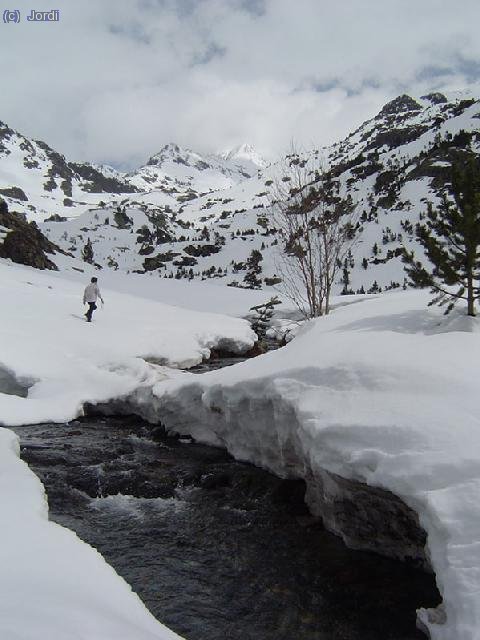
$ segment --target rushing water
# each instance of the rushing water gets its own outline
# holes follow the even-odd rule
[[[132,586],[156,617],[189,640],[411,640],[425,637],[415,627],[415,610],[420,606],[434,606],[440,601],[433,576],[376,555],[350,550],[309,516],[303,502],[304,487],[301,482],[283,481],[248,464],[236,462],[222,450],[167,436],[160,427],[154,427],[134,418],[92,418],[61,425],[47,424],[16,428],[22,443],[22,456],[43,481],[48,494],[51,519],[76,531],[80,537],[96,547],[106,559]]]

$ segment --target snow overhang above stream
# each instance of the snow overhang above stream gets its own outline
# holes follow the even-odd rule
[[[443,597],[443,606],[433,612],[421,611],[418,616],[435,640],[470,640],[479,639],[480,599],[480,505],[480,418],[478,410],[480,345],[479,322],[455,312],[445,319],[437,309],[427,309],[428,295],[421,292],[400,292],[337,309],[332,315],[307,324],[285,348],[221,371],[198,376],[183,374],[180,378],[160,381],[151,388],[144,387],[129,397],[129,404],[150,421],[160,421],[173,431],[227,448],[236,458],[250,461],[285,477],[299,477],[307,480],[307,496],[311,510],[325,513],[320,497],[334,499],[346,491],[341,482],[317,485],[327,475],[392,492],[418,515],[419,522],[428,535],[426,551]],[[334,520],[327,520],[327,526],[344,535]]]

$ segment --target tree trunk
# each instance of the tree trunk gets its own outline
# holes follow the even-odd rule
[[[470,316],[475,317],[474,293],[473,280],[473,276],[471,271],[469,270],[467,277],[467,314]]]
[[[330,300],[331,290],[331,286],[328,284],[326,288],[325,301],[325,315],[328,315],[330,310]]]

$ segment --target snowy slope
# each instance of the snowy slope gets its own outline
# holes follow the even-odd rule
[[[256,338],[247,321],[209,313],[200,313],[162,304],[153,300],[107,290],[102,293],[106,301],[105,308],[98,310],[92,324],[85,323],[82,296],[87,279],[82,283],[57,275],[0,261],[0,293],[2,299],[13,301],[2,309],[0,371],[0,385],[11,379],[28,388],[28,397],[0,394],[0,425],[20,425],[50,420],[64,422],[81,414],[83,402],[87,400],[104,401],[127,392],[155,377],[159,368],[154,363],[178,367],[192,366],[207,358],[214,347],[236,352],[246,351],[253,346]]]
[[[29,140],[0,121],[0,194],[10,205],[12,209],[26,214],[29,219],[39,221],[51,215],[76,215],[103,198],[98,194],[131,192],[136,189],[124,180],[121,175],[109,169],[103,173],[102,168],[87,164],[69,163],[64,156],[55,151],[42,141]]]
[[[325,499],[341,499],[341,486],[316,487],[324,471],[394,492],[419,514],[420,522],[428,534],[427,548],[444,602],[438,612],[419,611],[420,619],[429,627],[433,640],[478,640],[480,636],[480,505],[480,422],[477,399],[480,392],[477,370],[480,357],[480,327],[478,321],[458,314],[446,320],[437,309],[426,309],[428,297],[422,292],[398,292],[344,306],[327,317],[310,322],[287,347],[224,370],[197,377],[189,373],[172,380],[160,380],[150,391],[145,387],[136,392],[139,411],[154,421],[159,417],[168,428],[226,448],[238,459],[247,460],[285,477],[303,477],[307,483],[307,499],[314,513]],[[329,526],[341,534],[342,527],[331,520]]]
[[[257,170],[266,167],[268,163],[266,159],[260,155],[253,145],[246,143],[244,143],[231,149],[225,150],[216,155],[228,161],[234,162],[240,165],[251,175],[255,175]]]
[[[253,249],[260,251],[263,257],[261,278],[265,288],[279,275],[281,259],[279,235],[271,205],[278,183],[288,185],[296,165],[291,162],[306,162],[311,168],[321,166],[339,182],[341,193],[352,198],[358,223],[357,238],[345,266],[348,273],[348,292],[375,292],[403,287],[405,278],[401,255],[403,247],[418,249],[414,236],[415,225],[426,210],[428,202],[437,203],[440,191],[448,180],[451,162],[466,149],[480,153],[480,101],[463,95],[448,98],[438,93],[415,99],[403,95],[384,106],[378,115],[365,123],[343,141],[320,151],[304,152],[264,167],[249,179],[230,173],[218,173],[219,166],[198,170],[194,167],[201,161],[197,155],[170,144],[135,177],[138,188],[147,189],[144,179],[152,174],[151,190],[123,196],[105,204],[93,213],[108,219],[112,228],[99,227],[92,219],[92,211],[87,211],[75,221],[63,223],[47,222],[41,228],[51,240],[80,257],[87,237],[93,242],[97,264],[127,271],[141,271],[161,277],[184,279],[220,279],[222,283],[245,286],[246,262]],[[112,215],[119,205],[128,209],[134,221],[129,235],[116,244],[111,238],[117,235]],[[168,218],[170,238],[155,238],[155,226],[134,211],[155,211]],[[199,181],[203,172],[214,191],[205,192]],[[335,288],[338,294],[343,288],[341,269]],[[136,231],[145,224],[148,228],[147,239]]]

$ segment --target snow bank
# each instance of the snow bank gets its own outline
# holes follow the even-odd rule
[[[241,352],[253,346],[256,337],[246,321],[219,315],[195,312],[104,289],[105,309],[97,311],[90,325],[83,316],[82,296],[85,284],[56,273],[48,273],[0,261],[0,295],[2,302],[0,329],[0,425],[10,426],[45,421],[66,421],[81,414],[83,403],[106,401],[128,393],[142,385],[152,385],[166,375],[167,370],[151,362],[159,362],[178,367],[196,364],[209,355],[212,347]],[[41,483],[18,458],[19,448],[17,437],[6,429],[0,429],[0,503],[2,507],[2,525],[0,531],[0,638],[7,640],[147,640],[180,638],[155,620],[128,586],[93,548],[85,544],[70,531],[48,521],[47,503]]]
[[[267,468],[282,476],[304,477],[310,486],[308,494],[311,506],[315,509],[315,478],[326,472],[389,490],[417,512],[428,537],[428,551],[444,601],[441,610],[419,613],[435,640],[478,640],[480,636],[480,417],[478,409],[480,345],[479,322],[457,315],[445,320],[438,310],[425,307],[429,297],[420,292],[401,292],[337,309],[331,316],[304,325],[295,340],[282,349],[232,367],[198,376],[182,374],[173,379],[160,381],[150,390],[144,386],[131,399],[142,413],[154,421],[157,417],[171,429],[226,448],[236,457]]]
[[[245,317],[252,306],[262,304],[268,301],[275,292],[244,289],[227,287],[225,281],[212,279],[204,281],[167,279],[159,276],[157,272],[150,272],[146,274],[124,273],[110,269],[104,269],[101,273],[101,281],[104,287],[119,293],[123,293],[190,310],[222,314],[232,316]],[[83,283],[92,276],[99,275],[99,271],[89,265],[68,257],[57,254],[54,259],[60,270],[59,277],[64,278],[67,272],[69,279]],[[81,266],[82,274],[78,271]]]
[[[105,308],[97,311],[91,324],[85,321],[82,299],[84,284],[60,276],[0,261],[0,296],[3,302],[0,329],[0,385],[0,425],[11,426],[46,421],[67,421],[79,415],[84,401],[101,402],[130,392],[139,385],[152,384],[159,376],[157,363],[175,367],[189,367],[209,357],[212,347],[240,353],[252,347],[256,337],[246,321],[221,315],[196,312],[166,305],[152,300],[104,290]],[[28,397],[21,397],[24,393],[12,394],[16,381],[19,388],[28,387]],[[102,289],[102,277],[99,273],[99,284]]]
[[[47,520],[47,504],[42,485],[38,479],[18,457],[19,447],[16,435],[5,429],[0,429],[0,503],[2,507],[2,523],[0,536],[0,637],[4,640],[180,640],[180,637],[156,621],[140,600],[94,549],[80,540],[74,533]]]

